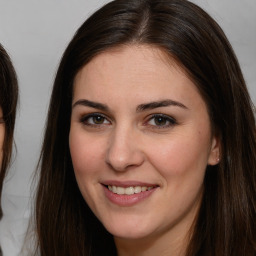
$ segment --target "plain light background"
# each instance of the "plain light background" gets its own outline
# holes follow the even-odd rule
[[[20,102],[15,133],[15,139],[17,146],[16,156],[4,184],[2,199],[3,210],[5,215],[0,224],[0,243],[4,252],[4,256],[14,256],[19,254],[30,213],[30,204],[32,196],[31,189],[31,183],[39,155],[47,111],[54,77],[59,61],[64,50],[76,30],[88,16],[105,3],[110,1],[98,0],[46,0],[42,1],[36,0],[0,0],[0,42],[10,54],[17,72],[20,91]],[[256,103],[256,0],[195,0],[191,1],[198,4],[214,17],[224,30],[236,53],[243,71],[253,102]]]

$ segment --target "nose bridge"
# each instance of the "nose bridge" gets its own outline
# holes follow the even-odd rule
[[[126,170],[128,167],[137,166],[141,165],[144,159],[142,150],[137,139],[136,133],[136,129],[130,125],[123,123],[124,124],[117,125],[113,131],[110,137],[106,158],[107,163],[115,170],[120,171]]]

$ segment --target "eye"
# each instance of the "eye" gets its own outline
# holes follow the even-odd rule
[[[176,124],[176,120],[173,118],[169,116],[161,114],[156,114],[152,116],[151,117],[148,122],[149,125],[154,126],[157,128],[166,128],[172,126]]]
[[[93,126],[106,125],[110,124],[110,123],[104,115],[96,113],[92,113],[94,114],[91,114],[84,116],[81,118],[81,122],[86,125],[91,126],[89,125]]]

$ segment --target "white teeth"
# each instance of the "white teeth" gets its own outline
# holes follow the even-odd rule
[[[134,194],[134,188],[132,187],[129,187],[125,188],[125,193],[126,195],[130,195]]]
[[[121,187],[117,187],[116,193],[120,195],[126,194],[125,193],[125,188]]]
[[[126,194],[124,195],[131,195],[151,190],[153,188],[152,186],[150,187],[142,186],[144,187],[138,186],[132,187],[134,186],[123,188],[125,187],[114,186],[108,185],[108,189],[111,191],[116,194],[122,195]]]
[[[140,186],[136,186],[134,189],[134,193],[140,193],[141,191],[141,187]]]

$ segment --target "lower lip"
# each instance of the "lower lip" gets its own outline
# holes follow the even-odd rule
[[[152,193],[154,193],[157,188],[158,187],[153,188],[150,190],[141,192],[136,194],[128,195],[121,195],[111,192],[107,187],[103,186],[104,190],[106,196],[111,202],[120,206],[132,206],[144,200],[152,195]]]

